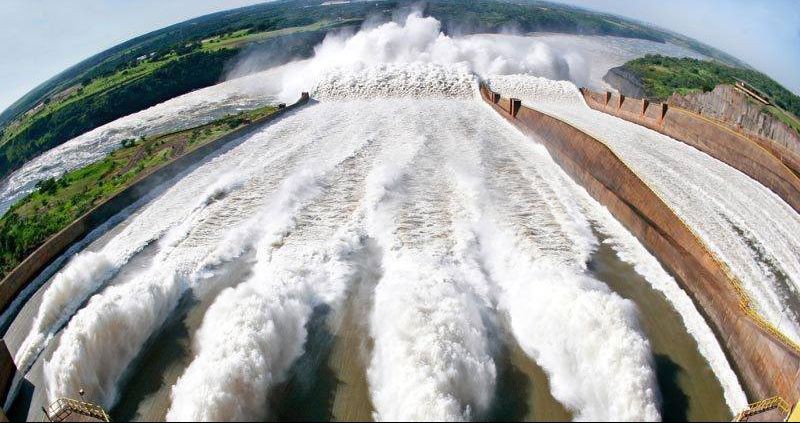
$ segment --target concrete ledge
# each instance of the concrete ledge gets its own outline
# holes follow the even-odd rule
[[[748,136],[732,129],[722,123],[687,110],[661,103],[651,103],[638,99],[626,98],[610,93],[601,94],[587,89],[580,89],[589,107],[643,126],[656,131],[694,147],[740,171],[757,181],[778,195],[796,211],[800,214],[800,158],[786,148],[769,140]],[[612,98],[611,102],[606,103],[605,98]]]
[[[176,176],[186,169],[234,140],[251,134],[287,113],[300,107],[309,101],[308,94],[304,93],[300,100],[292,105],[278,110],[274,113],[198,148],[167,163],[143,175],[130,186],[92,209],[46,241],[0,281],[0,312],[5,310],[19,293],[48,265],[62,254],[74,243],[78,241],[112,217],[134,203],[164,182]]]
[[[800,351],[788,341],[772,332],[751,315],[743,305],[744,293],[725,265],[714,256],[702,241],[653,190],[604,143],[558,119],[523,105],[514,118],[503,105],[508,103],[504,98],[496,104],[488,100],[492,92],[483,84],[481,90],[482,98],[502,116],[522,131],[546,147],[555,161],[594,198],[609,209],[612,213],[676,278],[693,300],[715,333],[749,396],[758,399],[779,395],[791,402],[800,398],[800,386],[797,382],[800,371]],[[641,105],[634,103],[632,109],[639,113]],[[611,97],[609,104],[614,105],[619,102]]]

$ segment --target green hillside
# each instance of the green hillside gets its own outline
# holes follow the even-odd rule
[[[768,96],[772,102],[782,109],[800,117],[800,98],[777,82],[762,73],[755,70],[731,67],[715,62],[684,58],[675,58],[656,55],[649,55],[642,58],[636,59],[625,64],[625,68],[639,77],[643,84],[646,96],[653,99],[665,100],[673,93],[683,94],[700,91],[705,92],[713,90],[718,84],[732,84],[739,80],[743,80]],[[796,119],[775,108],[769,109],[772,113],[785,122],[798,128],[798,123]]]

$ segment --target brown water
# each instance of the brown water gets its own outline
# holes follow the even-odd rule
[[[309,332],[305,353],[291,368],[284,383],[279,384],[270,395],[270,419],[280,421],[324,420],[341,421],[372,421],[373,408],[369,396],[367,373],[371,343],[367,326],[372,288],[380,275],[367,272],[368,276],[358,283],[338,316],[325,307],[317,307],[308,326]],[[652,347],[659,385],[663,398],[662,416],[667,421],[685,421],[730,420],[731,414],[724,402],[722,388],[677,314],[663,295],[655,290],[628,264],[620,260],[610,246],[602,243],[589,262],[590,273],[620,295],[636,303],[640,311],[640,322]],[[191,337],[200,324],[205,311],[217,295],[214,291],[201,302],[188,293],[173,316],[153,338],[130,369],[121,389],[121,400],[111,412],[113,420],[163,420],[170,405],[170,389],[191,361]],[[498,377],[494,403],[484,419],[491,421],[569,421],[573,415],[551,396],[547,375],[502,328],[498,328],[497,351],[495,355]],[[250,269],[245,259],[227,266],[218,277],[219,289],[247,279]],[[126,274],[122,273],[116,278],[124,279]]]
[[[650,343],[654,357],[659,387],[662,394],[662,420],[667,421],[729,421],[733,417],[724,400],[722,387],[703,356],[699,353],[696,342],[688,333],[679,314],[674,310],[664,295],[652,289],[645,279],[637,273],[631,265],[620,260],[609,245],[602,243],[591,259],[589,266],[594,276],[605,283],[619,295],[636,303],[640,311],[639,316],[640,322]]]
[[[371,345],[367,325],[371,283],[361,283],[346,302],[339,316],[325,306],[317,307],[308,325],[309,332],[305,352],[290,369],[285,381],[274,388],[270,396],[270,420],[283,421],[323,420],[328,421],[371,421],[373,409],[369,396],[367,369]],[[731,414],[724,402],[722,389],[705,360],[698,352],[696,343],[686,331],[681,319],[662,294],[656,291],[628,264],[620,260],[610,246],[602,243],[589,262],[590,273],[620,295],[635,302],[640,310],[640,321],[653,350],[658,382],[663,397],[662,417],[667,421],[685,421],[730,420]],[[169,390],[191,360],[190,340],[214,294],[201,303],[188,294],[175,315],[145,349],[131,370],[121,392],[123,399],[111,413],[114,420],[163,420],[169,405]],[[525,354],[515,340],[498,329],[499,335],[496,361],[498,376],[494,404],[484,419],[491,421],[569,421],[573,415],[551,396],[547,374]],[[219,277],[244,281],[249,270],[234,270]]]

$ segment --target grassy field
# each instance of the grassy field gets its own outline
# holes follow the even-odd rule
[[[800,120],[798,117],[791,114],[781,109],[774,106],[769,106],[765,109],[772,115],[789,126],[793,128],[800,133]]]
[[[215,51],[221,49],[239,48],[247,44],[263,42],[278,37],[299,33],[312,31],[329,30],[339,27],[355,24],[363,21],[363,19],[342,19],[334,21],[325,20],[312,24],[303,26],[286,28],[272,31],[264,31],[258,32],[252,28],[240,30],[206,39],[202,40],[201,44],[201,48],[206,51]]]
[[[39,189],[18,202],[0,219],[0,279],[51,236],[58,232],[82,215],[161,166],[177,158],[248,124],[273,113],[278,109],[270,106],[227,117],[199,127],[159,136],[124,141],[118,149],[104,159],[66,174],[62,178],[42,181],[38,184]]]

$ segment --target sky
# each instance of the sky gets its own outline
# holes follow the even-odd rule
[[[731,54],[773,78],[800,96],[800,0],[672,0],[668,1],[620,0],[561,0],[560,2],[637,19],[689,36]]]
[[[30,90],[58,73],[90,56],[136,36],[191,18],[214,12],[263,2],[263,0],[0,0],[0,110],[4,109]],[[692,37],[728,52],[766,73],[800,95],[800,0],[671,0],[666,8],[664,0],[561,0],[567,3],[642,20]]]

